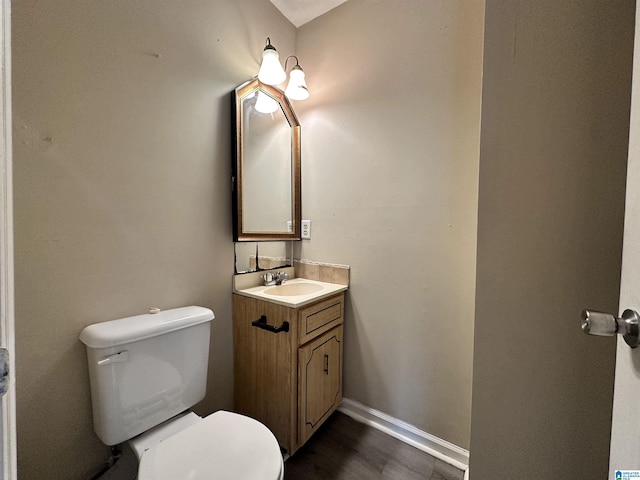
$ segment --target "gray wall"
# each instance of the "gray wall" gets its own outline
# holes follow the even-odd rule
[[[268,34],[281,53],[294,52],[295,29],[267,0],[113,1],[23,1],[13,3],[13,81],[16,265],[16,343],[18,403],[18,450],[20,479],[87,479],[103,464],[109,452],[93,434],[85,351],[77,336],[85,325],[143,312],[151,305],[167,308],[191,304],[211,307],[217,315],[213,325],[208,395],[198,409],[200,414],[232,406],[231,277],[233,273],[230,190],[230,90],[257,73],[263,44]]]
[[[634,22],[634,2],[487,0],[485,15],[484,73],[481,141],[471,455],[471,476],[476,480],[501,478],[536,479],[566,478],[607,479],[615,339],[589,338],[579,330],[579,314],[584,307],[613,312],[617,310],[620,271]]]
[[[303,218],[312,220],[312,239],[299,244],[297,254],[306,259],[350,265],[352,269],[345,324],[344,395],[403,420],[455,444],[468,449],[470,421],[480,101],[483,15],[483,2],[473,0],[440,2],[425,1],[351,0],[299,29],[297,37],[297,54],[307,76],[311,99],[295,104],[302,126],[303,158]]]

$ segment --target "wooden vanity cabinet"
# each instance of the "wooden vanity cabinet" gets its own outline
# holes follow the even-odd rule
[[[271,429],[282,447],[291,455],[307,440],[338,406],[342,398],[342,369],[344,293],[339,294],[299,308],[292,308],[236,294],[233,295],[234,375],[234,409],[238,412],[257,419]],[[269,327],[283,328],[279,332],[269,331]],[[284,327],[286,321],[289,328]]]

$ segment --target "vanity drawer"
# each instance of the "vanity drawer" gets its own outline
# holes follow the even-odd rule
[[[299,311],[299,344],[301,345],[307,342],[338,325],[343,324],[344,304],[344,295],[343,293],[304,308]]]

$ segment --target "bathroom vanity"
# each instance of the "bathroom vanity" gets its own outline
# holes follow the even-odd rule
[[[344,293],[347,287],[339,285],[309,294],[292,295],[312,289],[307,281],[299,282],[295,280],[282,285],[283,296],[277,295],[278,290],[269,290],[263,286],[233,293],[234,378],[234,402],[236,411],[257,419],[269,427],[287,453],[293,454],[337,408],[342,398],[342,372]]]
[[[233,119],[235,128],[234,159],[232,173],[234,242],[254,242],[247,262],[239,269],[237,244],[233,299],[234,375],[234,410],[263,422],[273,432],[282,448],[292,455],[308,439],[339,405],[342,397],[342,372],[344,292],[348,288],[349,266],[308,263],[309,279],[295,277],[293,247],[290,258],[270,258],[257,252],[260,242],[277,242],[301,240],[301,158],[300,125],[285,92],[254,78],[234,90]],[[267,98],[277,106],[271,115],[259,106],[260,98]],[[276,272],[269,271],[282,260]],[[263,281],[282,285],[261,285]],[[300,271],[307,267],[300,262]]]

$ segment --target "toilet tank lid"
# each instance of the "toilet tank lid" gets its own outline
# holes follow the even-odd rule
[[[196,306],[189,306],[157,312],[139,315],[93,324],[83,329],[80,335],[80,339],[87,347],[96,348],[103,348],[131,343],[164,334],[210,321],[215,318],[213,311],[207,308]]]

